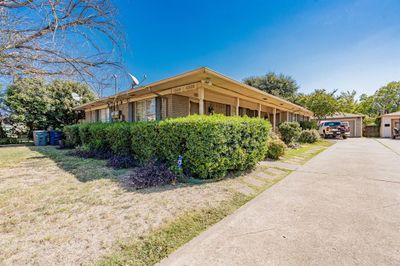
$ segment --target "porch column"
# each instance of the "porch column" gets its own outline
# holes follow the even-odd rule
[[[258,104],[258,116],[260,119],[261,115],[261,104]]]
[[[286,114],[286,121],[290,122],[289,121],[289,111],[287,111]]]
[[[273,131],[276,131],[276,108],[274,108],[273,111]]]
[[[198,88],[199,105],[199,115],[203,115],[204,113],[204,86],[203,88],[202,86]]]
[[[236,99],[236,115],[239,116],[240,115],[239,112],[239,108],[240,100],[238,96]]]

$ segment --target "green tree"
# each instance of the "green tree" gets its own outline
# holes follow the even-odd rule
[[[376,91],[373,97],[373,101],[372,108],[376,113],[388,113],[395,112],[399,110],[400,110],[400,82],[391,82],[384,86],[380,88],[380,89]]]
[[[252,76],[244,79],[243,82],[248,85],[252,86],[259,89],[271,94],[284,98],[291,101],[294,101],[297,92],[299,88],[296,82],[292,77],[282,74],[277,75],[273,72],[270,72],[265,75],[261,76]]]
[[[359,113],[366,114],[364,115],[372,116],[377,115],[377,113],[374,107],[374,96],[370,96],[366,94],[362,94],[359,99],[359,102],[356,108],[356,111]]]
[[[332,115],[336,112],[338,111],[338,106],[337,101],[333,95],[333,93],[329,93],[325,90],[323,89],[319,89],[321,90],[315,90],[314,92],[307,96],[305,96],[303,100],[306,108],[313,112],[316,117],[320,120],[326,117],[327,116]]]
[[[339,96],[337,98],[338,110],[339,112],[348,113],[353,113],[357,111],[357,109],[358,103],[356,98],[357,92],[354,90],[352,91],[341,92]]]
[[[10,111],[10,121],[13,123],[22,123],[27,126],[30,134],[33,130],[40,129],[45,129],[49,127],[59,128],[77,121],[79,114],[72,110],[73,107],[95,99],[94,93],[85,85],[71,81],[63,81],[57,80],[47,85],[43,79],[33,78],[25,78],[19,79],[7,88],[4,102]],[[82,99],[78,102],[72,98],[72,93],[78,93]]]

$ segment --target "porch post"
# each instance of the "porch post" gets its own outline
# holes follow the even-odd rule
[[[236,99],[236,115],[239,116],[240,115],[239,112],[239,105],[240,101],[238,96]]]
[[[259,102],[258,107],[258,118],[262,117],[261,116],[261,105]]]
[[[203,115],[204,113],[204,87],[202,86],[198,88],[199,104],[199,115]]]
[[[289,111],[287,111],[286,114],[287,118],[286,116],[286,121],[290,122],[289,121]]]
[[[273,131],[276,131],[276,108],[274,108],[273,111]]]

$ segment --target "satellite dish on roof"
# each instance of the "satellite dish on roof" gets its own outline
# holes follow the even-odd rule
[[[133,75],[129,73],[128,74],[132,81],[132,88],[141,84],[141,83],[147,79],[147,75],[144,75],[142,80],[139,83],[139,80]]]
[[[130,77],[132,81],[132,87],[138,86],[140,83],[138,79],[134,76],[132,74],[128,73],[128,74]]]
[[[79,101],[81,100],[81,96],[74,92],[72,92],[71,95],[74,100]]]

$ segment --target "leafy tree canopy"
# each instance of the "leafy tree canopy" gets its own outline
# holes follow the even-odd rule
[[[277,75],[273,72],[270,72],[265,75],[261,76],[252,76],[244,79],[244,83],[264,91],[271,94],[284,98],[288,100],[293,101],[299,88],[296,82],[292,77],[282,74]]]
[[[338,107],[337,107],[339,112],[348,113],[356,113],[357,111],[358,102],[356,98],[357,92],[355,90],[351,91],[341,92],[339,96],[337,96],[337,101]]]
[[[4,99],[5,105],[10,109],[10,119],[12,123],[24,123],[28,128],[30,132],[37,129],[47,129],[48,127],[59,128],[69,124],[76,123],[79,118],[79,114],[71,109],[74,107],[95,99],[95,94],[85,85],[72,81],[56,80],[51,83],[46,83],[43,79],[33,78],[18,79],[18,80],[8,87]],[[72,98],[72,93],[76,93],[82,97],[79,102]]]
[[[375,112],[376,113],[381,113],[379,114],[395,112],[400,110],[400,82],[391,82],[377,90],[373,96],[373,99],[372,108]]]
[[[337,101],[333,95],[333,93],[329,93],[325,90],[321,89],[320,90],[316,90],[312,93],[310,95],[304,96],[301,100],[304,104],[305,107],[314,113],[314,114],[318,119],[322,119],[327,116],[333,115],[334,113],[338,111],[338,105]]]

